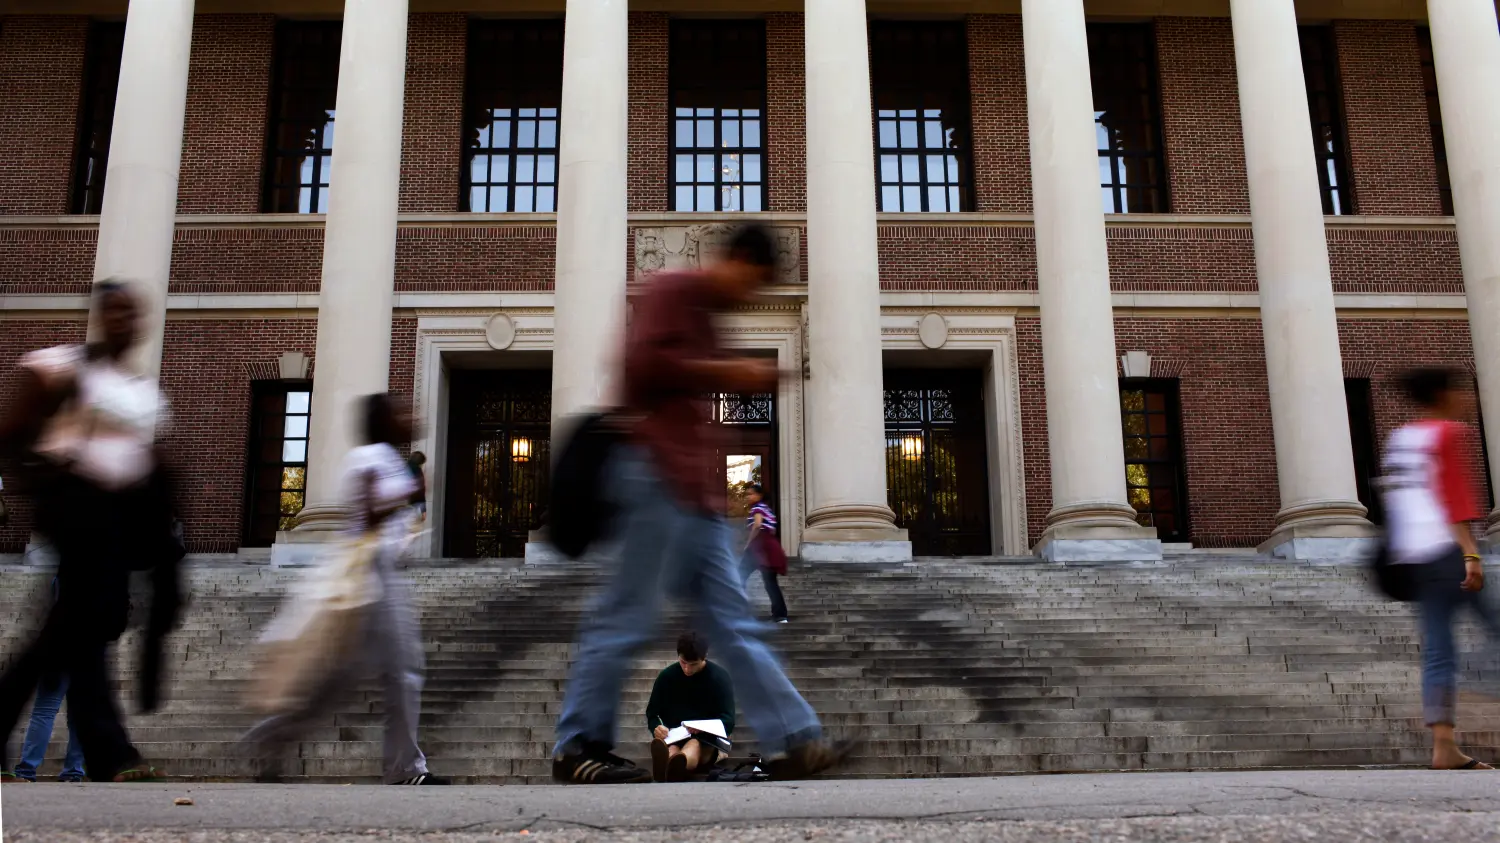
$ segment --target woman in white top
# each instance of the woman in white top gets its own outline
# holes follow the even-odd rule
[[[344,669],[331,671],[305,710],[277,715],[259,723],[245,738],[260,749],[263,781],[280,778],[279,759],[291,743],[327,713],[341,692],[357,680],[360,669],[373,662],[382,677],[386,718],[383,779],[389,785],[446,785],[449,781],[431,774],[416,740],[425,667],[420,631],[405,579],[395,568],[412,536],[416,513],[409,503],[418,485],[396,448],[412,439],[411,415],[395,407],[388,394],[367,395],[360,403],[365,444],[352,449],[344,461],[340,496],[349,513],[346,529],[354,537],[374,533],[379,543],[374,565],[381,582],[382,597],[367,621],[366,650],[339,661]]]
[[[153,570],[154,591],[141,686],[143,708],[155,708],[161,640],[173,624],[180,605],[176,566],[183,553],[172,532],[172,507],[166,479],[155,450],[156,424],[166,405],[154,379],[131,372],[126,360],[139,335],[138,301],[124,284],[101,281],[94,290],[99,340],[87,346],[61,346],[33,352],[21,359],[22,389],[0,429],[0,448],[22,460],[27,489],[36,502],[36,530],[49,538],[59,557],[58,598],[35,641],[16,658],[0,679],[0,739],[8,738],[26,702],[45,673],[63,673],[69,678],[68,711],[85,756],[86,771],[96,781],[138,781],[158,777],[158,771],[143,762],[122,727],[106,672],[106,651],[125,629],[129,608],[128,581],[132,570]]]

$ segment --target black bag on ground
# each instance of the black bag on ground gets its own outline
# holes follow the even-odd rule
[[[606,488],[606,467],[617,446],[625,442],[628,427],[617,412],[607,411],[585,415],[578,420],[568,435],[553,467],[546,524],[549,542],[560,552],[572,559],[578,559],[595,543],[608,533],[617,510]]]
[[[1401,602],[1412,602],[1417,599],[1419,586],[1415,576],[1418,565],[1396,564],[1390,554],[1388,536],[1382,534],[1379,538],[1375,552],[1368,562],[1373,582],[1378,591],[1390,599]]]

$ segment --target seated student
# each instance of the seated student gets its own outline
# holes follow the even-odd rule
[[[669,731],[687,721],[716,719],[723,722],[726,735],[733,733],[735,706],[731,677],[724,668],[707,661],[708,643],[698,633],[690,632],[680,636],[677,645],[679,661],[662,670],[655,681],[646,712],[647,726],[652,732],[653,777],[655,781],[684,781],[693,773],[714,763],[718,757],[718,749],[694,738],[679,745],[668,746],[665,741]]]

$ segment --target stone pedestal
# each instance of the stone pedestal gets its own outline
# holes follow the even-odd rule
[[[1088,46],[1082,0],[1023,0],[1023,21],[1037,256],[1053,502],[1045,532],[1034,552],[1051,561],[1125,562],[1161,559],[1161,549],[1154,530],[1137,525],[1134,510],[1126,501],[1123,436],[1104,219],[1101,204]]]
[[[1293,0],[1232,0],[1231,6],[1264,341],[1281,503],[1273,536],[1260,549],[1278,557],[1308,559],[1307,553],[1342,555],[1357,552],[1360,540],[1374,535],[1357,496],[1335,308],[1322,205]]]

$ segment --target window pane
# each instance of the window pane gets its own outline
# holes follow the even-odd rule
[[[743,134],[742,145],[747,148],[758,148],[762,146],[760,128],[761,124],[761,120],[745,120],[742,125],[743,127]]]
[[[519,20],[470,20],[465,80],[466,152],[475,161],[490,150],[526,149],[513,164],[509,153],[490,155],[483,203],[475,203],[471,192],[471,208],[483,204],[490,212],[551,210],[553,202],[532,185],[547,185],[550,192],[557,177],[556,150],[560,128],[563,21],[559,18]],[[529,189],[523,195],[519,188],[523,185]]]
[[[737,155],[724,155],[721,169],[721,175],[724,182],[737,182],[741,180],[740,162]]]
[[[693,179],[694,163],[694,156],[679,154],[675,156],[675,179],[678,183],[691,182]]]
[[[714,168],[715,160],[715,156],[711,154],[696,156],[696,181],[701,183],[706,182],[712,183],[715,179]]]
[[[470,189],[469,198],[469,210],[472,212],[486,212],[489,210],[486,203],[487,191],[484,187],[474,187]]]
[[[555,188],[550,186],[537,187],[536,210],[539,212],[551,213],[556,211]]]
[[[881,210],[946,212],[964,210],[958,201],[967,197],[967,189],[948,190],[966,177],[967,141],[969,117],[969,79],[966,30],[963,22],[879,21],[869,22],[872,90],[877,120],[877,177],[882,186]],[[945,154],[923,157],[920,150],[945,150]]]
[[[475,156],[471,164],[471,180],[475,183],[482,183],[488,181],[489,164],[489,160],[487,156],[480,155]]]
[[[714,120],[700,120],[696,121],[696,145],[699,147],[712,147],[715,145],[714,140]]]
[[[744,205],[743,210],[749,212],[759,212],[764,210],[762,199],[762,188],[758,185],[747,185],[743,190],[743,201]]]
[[[701,186],[696,188],[696,210],[715,210],[714,195],[714,188],[710,185],[706,186]]]
[[[726,120],[722,122],[721,133],[721,146],[727,148],[738,147],[740,144],[740,122],[736,120]]]
[[[304,440],[288,440],[283,443],[283,449],[282,458],[284,462],[305,462],[307,442]]]
[[[288,439],[299,438],[306,438],[308,435],[308,416],[304,415],[290,415],[285,418],[284,433],[284,437]]]
[[[689,120],[677,120],[675,123],[675,145],[680,148],[691,148],[693,145],[693,122]]]
[[[289,392],[286,397],[286,412],[294,414],[304,414],[310,412],[310,392]]]
[[[693,187],[678,185],[675,189],[675,210],[684,211],[695,210],[693,203]]]
[[[741,211],[740,198],[740,188],[736,186],[728,185],[721,188],[720,205],[720,209],[726,211]]]
[[[758,182],[762,181],[761,161],[761,155],[757,154],[748,154],[743,156],[744,174],[744,180],[747,182]]]

